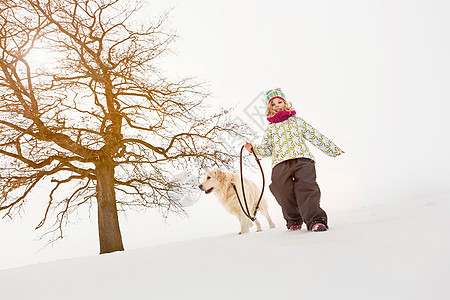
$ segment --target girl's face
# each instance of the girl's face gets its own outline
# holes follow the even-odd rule
[[[272,111],[276,113],[282,111],[284,111],[286,109],[286,105],[285,101],[279,98],[276,98],[271,101],[271,107]]]

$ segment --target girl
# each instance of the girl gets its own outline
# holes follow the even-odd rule
[[[270,190],[280,205],[289,230],[300,230],[304,221],[309,231],[326,231],[328,227],[326,212],[320,208],[320,190],[316,180],[315,159],[304,141],[306,139],[329,156],[336,157],[344,152],[331,141],[298,116],[290,103],[286,102],[284,93],[278,88],[266,92],[268,104],[266,111],[267,119],[270,123],[265,131],[261,145],[253,146],[249,143],[245,142],[245,148],[250,152],[254,151],[258,157],[272,157],[272,172]]]

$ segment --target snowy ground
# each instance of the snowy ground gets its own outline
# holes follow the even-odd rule
[[[0,271],[0,299],[198,299],[322,299],[450,299],[448,280],[450,273],[450,198],[446,197],[374,206],[333,214],[333,227],[326,233],[313,233],[305,231],[287,232],[281,223],[274,229],[245,235],[229,234],[104,255],[57,261]]]

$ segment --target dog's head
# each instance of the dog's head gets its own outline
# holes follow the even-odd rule
[[[223,186],[227,176],[225,172],[221,170],[217,169],[216,169],[209,171],[206,175],[204,181],[199,186],[199,188],[207,194],[211,193],[215,190],[219,189]]]

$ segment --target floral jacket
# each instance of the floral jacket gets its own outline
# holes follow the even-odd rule
[[[286,120],[278,123],[270,123],[265,131],[261,145],[253,146],[253,150],[259,158],[272,156],[272,167],[286,160],[298,158],[308,158],[314,161],[316,160],[305,143],[305,139],[307,140],[326,154],[332,157],[340,155],[343,151],[330,140],[301,118],[294,115]]]

